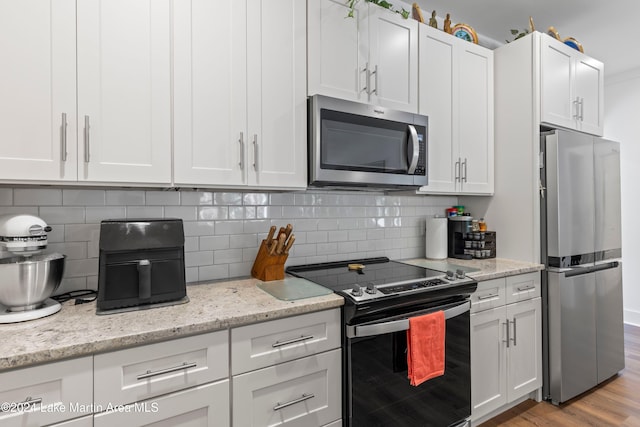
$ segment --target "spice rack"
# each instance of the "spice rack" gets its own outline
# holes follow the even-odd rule
[[[486,231],[482,232],[476,231],[474,232],[470,232],[464,235],[464,254],[470,255],[478,259],[487,259],[496,257],[496,231]]]

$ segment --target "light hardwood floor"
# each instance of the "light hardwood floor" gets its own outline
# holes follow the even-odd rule
[[[529,400],[482,424],[481,427],[507,426],[521,427],[560,426],[580,427],[589,426],[597,427],[618,426],[630,427],[635,426],[640,426],[640,327],[625,325],[625,368],[618,376],[614,377],[596,388],[557,407],[547,402],[537,402]]]

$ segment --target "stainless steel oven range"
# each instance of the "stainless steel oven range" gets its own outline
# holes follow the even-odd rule
[[[444,427],[469,425],[471,412],[470,337],[470,294],[475,291],[478,283],[461,272],[442,272],[380,258],[367,259],[289,267],[286,272],[332,289],[345,298],[342,314],[343,320],[343,385],[344,395],[343,420],[346,426],[359,427],[419,426]],[[406,333],[410,317],[443,310],[446,318],[445,355],[445,374],[412,387],[407,376]]]

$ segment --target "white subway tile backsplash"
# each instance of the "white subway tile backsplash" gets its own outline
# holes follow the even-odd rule
[[[16,188],[13,192],[13,204],[16,206],[51,206],[62,205],[62,189],[20,188]]]
[[[164,214],[165,218],[178,218],[184,221],[194,221],[198,219],[198,214],[196,206],[169,206],[164,208]]]
[[[81,207],[39,207],[39,215],[45,222],[55,224],[70,224],[85,223],[85,208]]]
[[[200,250],[211,250],[228,249],[230,246],[230,236],[226,235],[224,236],[205,236],[199,237],[200,246]]]
[[[54,295],[60,295],[69,292],[78,290],[82,290],[86,289],[87,283],[87,277],[67,277],[63,276],[63,278],[59,286],[53,294]]]
[[[181,205],[192,205],[196,206],[209,205],[213,205],[213,192],[208,192],[194,191],[195,192],[187,191],[182,191],[181,194]]]
[[[126,218],[135,219],[146,218],[164,218],[164,207],[160,206],[127,206],[126,209]]]
[[[9,188],[0,188],[0,206],[11,206],[13,203],[13,189]]]
[[[87,279],[86,285],[86,289],[89,289],[97,291],[98,289],[98,276],[89,276],[85,279]]]
[[[223,250],[219,250],[215,252],[213,263],[216,264],[227,264],[241,262],[243,261],[243,254],[242,249],[227,249]]]
[[[18,188],[0,187],[0,213],[29,213],[40,216],[53,227],[49,235],[49,250],[67,254],[68,267],[63,284],[67,288],[96,288],[99,251],[99,222],[104,219],[119,217],[138,218],[178,217],[183,219],[185,235],[186,278],[188,283],[249,275],[261,241],[266,238],[270,226],[283,227],[288,223],[293,224],[296,241],[290,252],[287,265],[360,258],[370,256],[385,256],[398,259],[424,256],[424,226],[426,216],[445,213],[445,208],[457,204],[457,198],[448,196],[401,196],[373,193],[315,190],[282,193],[182,191],[160,191],[47,188]]]
[[[118,219],[126,217],[126,207],[108,207],[104,206],[102,207],[85,207],[86,215],[86,223],[99,223],[103,220],[110,219]]]
[[[243,221],[215,221],[215,235],[235,234],[239,234],[243,232]]]
[[[110,191],[106,191],[106,205],[145,205],[145,191],[138,191],[112,190]]]
[[[83,206],[100,206],[105,205],[106,198],[106,194],[104,190],[93,190],[71,189],[64,189],[62,195],[62,205]]]
[[[181,194],[186,194],[176,191],[146,191],[145,196],[146,206],[157,206],[180,205],[180,198]]]

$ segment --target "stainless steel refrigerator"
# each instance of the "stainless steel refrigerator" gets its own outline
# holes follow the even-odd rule
[[[576,132],[555,130],[541,133],[541,208],[542,256],[547,268],[543,279],[544,395],[555,404],[564,402],[588,390],[624,369],[624,345],[621,246],[620,150],[618,143]]]

